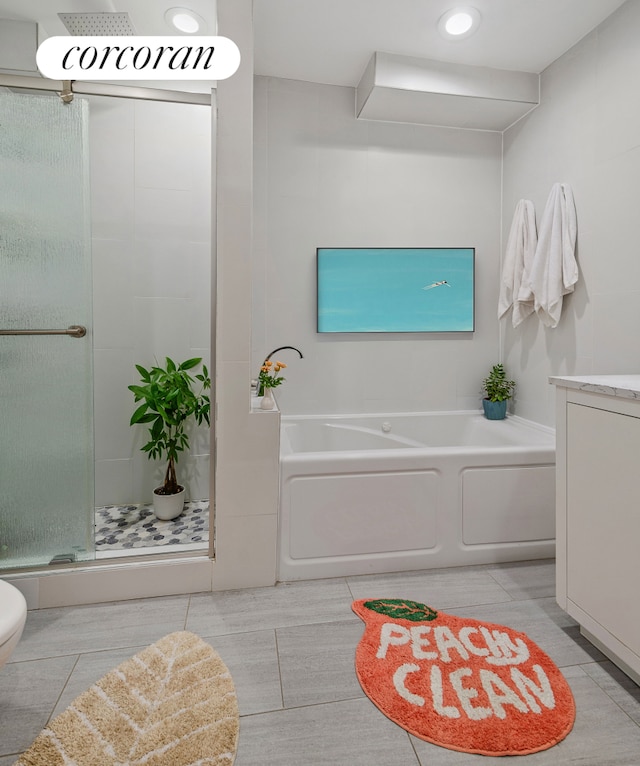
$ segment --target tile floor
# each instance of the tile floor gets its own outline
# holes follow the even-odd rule
[[[102,555],[118,556],[127,551],[141,553],[143,548],[153,550],[160,546],[189,546],[194,549],[208,547],[209,533],[209,500],[203,500],[186,502],[182,514],[174,520],[158,521],[153,512],[152,504],[139,504],[103,506],[95,508],[95,543],[96,555],[99,559]]]
[[[198,633],[216,648],[234,676],[242,719],[236,766],[455,766],[525,763],[535,766],[640,766],[640,689],[583,638],[576,625],[555,603],[553,561],[542,561],[300,582],[273,587],[34,611],[29,613],[24,635],[9,664],[0,671],[0,766],[9,766],[52,716],[62,711],[74,697],[111,668],[168,632],[185,629]],[[576,698],[577,718],[573,731],[558,746],[529,756],[493,758],[450,751],[416,739],[384,717],[362,693],[353,670],[354,649],[362,633],[362,624],[349,608],[354,598],[403,597],[427,603],[436,609],[507,625],[527,633],[563,669]]]

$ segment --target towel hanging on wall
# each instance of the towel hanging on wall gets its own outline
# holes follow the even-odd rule
[[[515,328],[534,311],[534,296],[530,288],[529,279],[537,242],[535,214],[533,203],[529,200],[521,199],[516,206],[505,253],[501,279],[498,312],[499,319],[506,315],[512,306],[512,323]]]
[[[541,220],[537,246],[530,275],[529,283],[535,298],[535,310],[543,324],[554,329],[558,325],[562,309],[563,296],[573,291],[579,275],[575,254],[577,223],[574,199],[571,187],[567,184],[556,183],[552,188]]]

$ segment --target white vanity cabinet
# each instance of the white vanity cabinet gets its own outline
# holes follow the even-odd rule
[[[556,457],[557,479],[556,591],[558,603],[580,624],[583,634],[640,684],[640,375],[628,376],[594,376],[551,378],[557,387]]]

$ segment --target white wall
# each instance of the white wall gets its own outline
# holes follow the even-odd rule
[[[233,77],[220,81],[217,88],[218,117],[216,143],[216,235],[217,290],[215,348],[216,362],[215,535],[216,545],[212,587],[217,590],[274,584],[275,580],[279,475],[279,416],[277,412],[251,412],[250,383],[251,279],[253,167],[253,47],[252,0],[218,0],[218,33],[233,40],[241,51],[240,67]]]
[[[151,461],[139,450],[146,440],[147,428],[128,426],[135,403],[127,385],[140,382],[134,364],[148,367],[168,356],[179,362],[198,355],[210,367],[211,179],[211,108],[205,106],[95,97],[90,98],[90,155],[94,289],[94,353],[96,505],[151,502],[153,488],[162,481],[165,464]],[[186,485],[189,499],[209,498],[209,430],[203,426],[192,436],[190,456],[184,455],[178,463],[178,479]]]
[[[501,134],[496,133],[355,120],[354,89],[273,78],[256,77],[254,104],[254,257],[252,351],[252,378],[267,353],[279,345],[296,345],[304,355],[303,361],[291,350],[276,355],[288,365],[285,384],[277,389],[278,402],[284,414],[467,409],[480,407],[481,381],[491,364],[498,362],[499,344],[496,311],[500,248]],[[365,246],[476,247],[476,330],[474,334],[320,335],[316,333],[315,258],[317,247]]]
[[[525,417],[548,424],[554,424],[554,388],[546,382],[550,374],[599,374],[639,372],[640,366],[640,260],[638,256],[638,185],[640,177],[640,92],[637,85],[640,68],[640,0],[631,0],[544,72],[541,81],[541,106],[505,133],[503,229],[505,242],[516,202],[522,197],[534,201],[539,222],[553,182],[568,182],[574,190],[578,220],[578,259],[581,275],[574,294],[565,298],[562,318],[557,329],[546,329],[532,316],[514,331],[509,322],[504,324],[504,346],[507,369],[519,382],[515,410]]]
[[[16,74],[30,74],[37,73],[36,56],[38,41],[38,25],[34,22],[0,18],[0,70]]]

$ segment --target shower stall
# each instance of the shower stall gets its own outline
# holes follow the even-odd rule
[[[209,430],[202,428],[191,434],[192,450],[178,465],[190,499],[181,522],[156,522],[150,508],[152,490],[163,470],[140,451],[146,433],[128,425],[134,402],[127,385],[137,382],[135,364],[151,365],[167,356],[181,360],[199,355],[210,367],[212,95],[74,82],[74,99],[65,104],[56,92],[45,92],[51,81],[0,74],[0,573],[152,553],[209,552]]]

